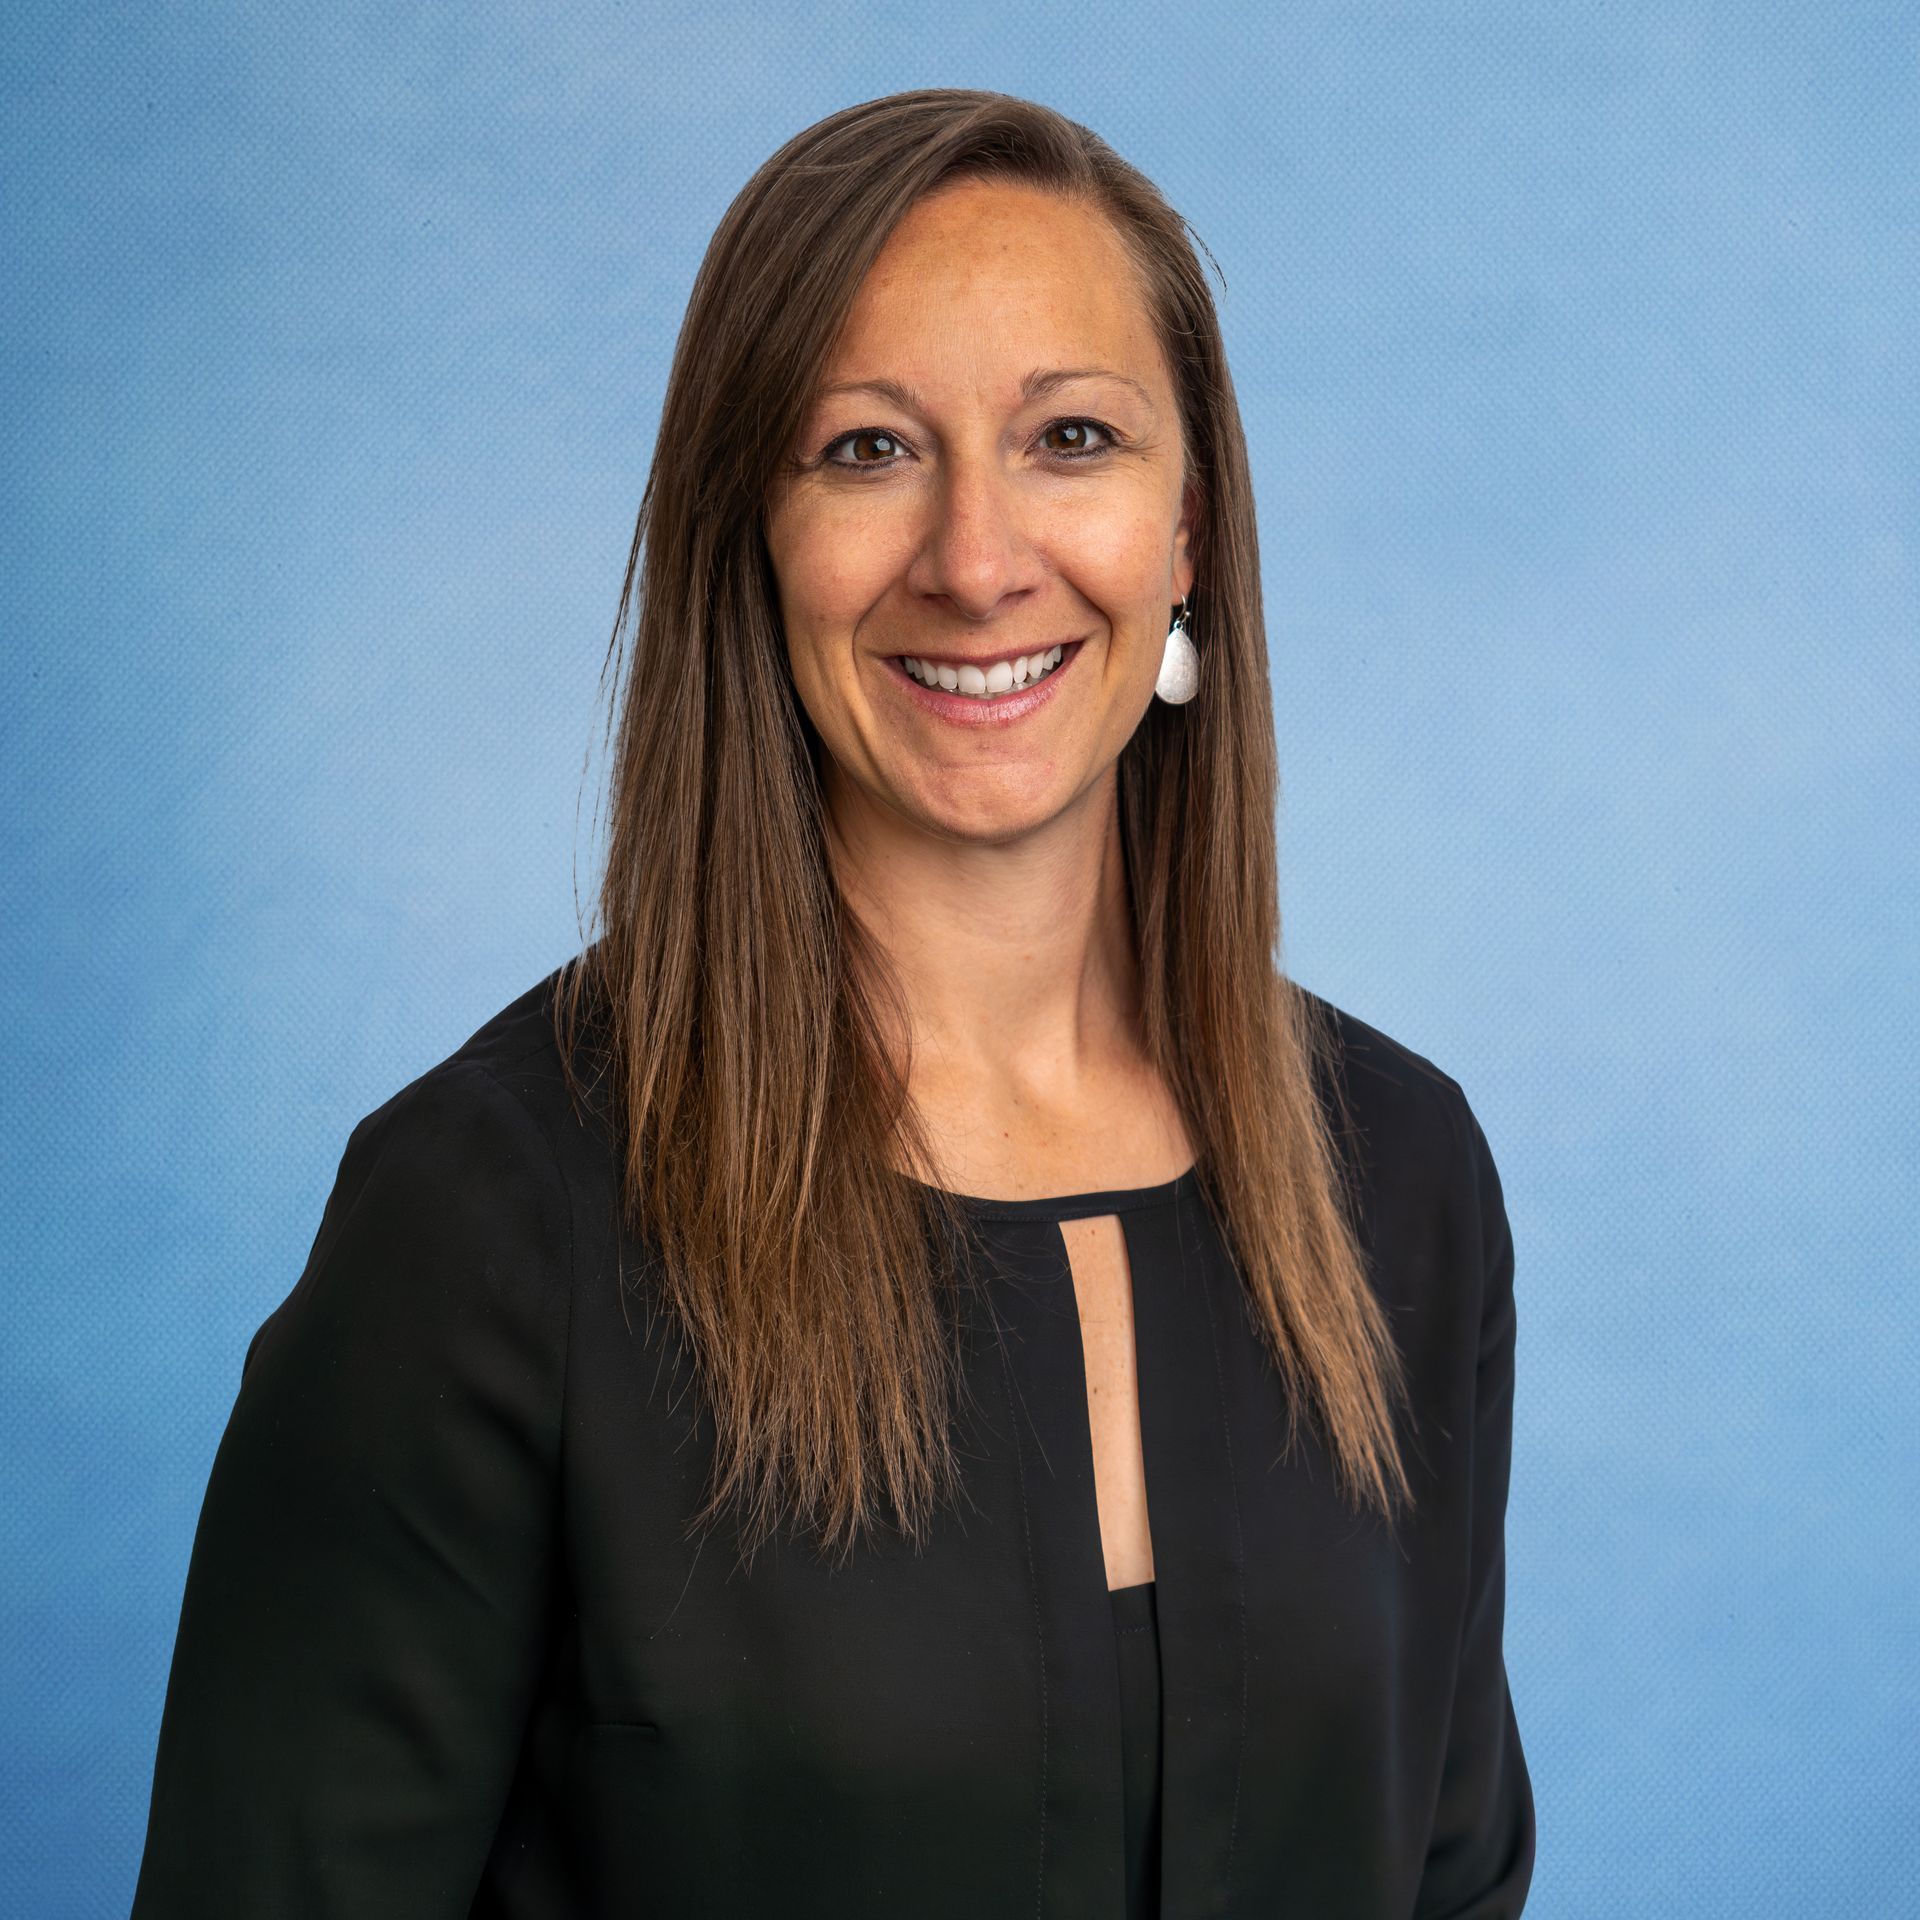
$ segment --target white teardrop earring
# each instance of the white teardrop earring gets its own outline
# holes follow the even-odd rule
[[[1199,656],[1185,630],[1188,615],[1186,599],[1183,595],[1178,615],[1167,637],[1161,666],[1154,690],[1157,697],[1168,704],[1182,704],[1192,699],[1198,690]]]

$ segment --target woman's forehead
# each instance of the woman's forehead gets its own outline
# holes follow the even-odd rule
[[[929,412],[952,386],[989,387],[1016,406],[1059,391],[1073,378],[1102,378],[1112,392],[1153,408],[1165,381],[1159,343],[1130,258],[1102,215],[1053,196],[1019,192],[996,206],[927,217],[916,207],[896,231],[857,292],[816,394],[822,400],[853,390]]]

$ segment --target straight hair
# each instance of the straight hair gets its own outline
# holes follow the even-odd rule
[[[1117,765],[1121,831],[1148,1053],[1181,1104],[1201,1193],[1220,1225],[1287,1397],[1289,1450],[1303,1413],[1321,1431],[1346,1498],[1386,1515],[1413,1497],[1395,1440],[1392,1403],[1408,1403],[1402,1362],[1366,1273],[1350,1173],[1334,1134],[1346,1124],[1331,1011],[1281,968],[1275,824],[1278,779],[1250,468],[1217,314],[1183,217],[1097,134],[1045,106],[995,92],[934,88],[859,103],[806,128],[767,159],[725,211],[698,269],[674,353],[607,658],[614,736],[597,935],[561,970],[554,1029],[570,1084],[589,1018],[603,1035],[620,1145],[623,1220],[649,1247],[648,1291],[680,1328],[715,1426],[714,1471],[698,1527],[732,1511],[750,1553],[786,1520],[840,1558],[883,1521],[917,1542],[960,1483],[950,1424],[959,1366],[937,1226],[963,1227],[884,1034],[907,1029],[899,980],[842,897],[828,861],[819,739],[793,687],[764,530],[765,508],[863,278],[899,220],[921,198],[957,180],[1006,180],[1059,195],[1108,218],[1126,245],[1174,380],[1196,515],[1191,632],[1204,664],[1201,697],[1180,707],[1153,701]]]

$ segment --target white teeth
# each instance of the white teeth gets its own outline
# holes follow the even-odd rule
[[[1014,689],[1030,685],[1056,668],[1065,653],[1063,643],[1037,654],[994,662],[984,670],[972,663],[956,667],[932,664],[911,656],[902,657],[907,671],[922,683],[973,698],[990,699]]]

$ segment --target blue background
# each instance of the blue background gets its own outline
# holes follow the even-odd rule
[[[1296,976],[1435,1059],[1465,1084],[1501,1165],[1518,1247],[1519,1371],[1510,1523],[1509,1668],[1539,1805],[1532,1916],[1888,1915],[1913,1911],[1920,1794],[1920,1423],[1916,1423],[1916,716],[1920,33],[1911,5],[1719,6],[1006,6],[109,8],[15,3],[4,27],[0,793],[5,853],[0,1457],[5,1459],[0,1909],[39,1916],[125,1914],[192,1525],[249,1335],[297,1278],[351,1124],[573,950],[596,865],[600,669],[684,296],[715,220],[767,152],[830,110],[910,85],[982,85],[1039,98],[1092,125],[1158,180],[1212,249],[1258,491],[1282,762],[1284,952]]]

